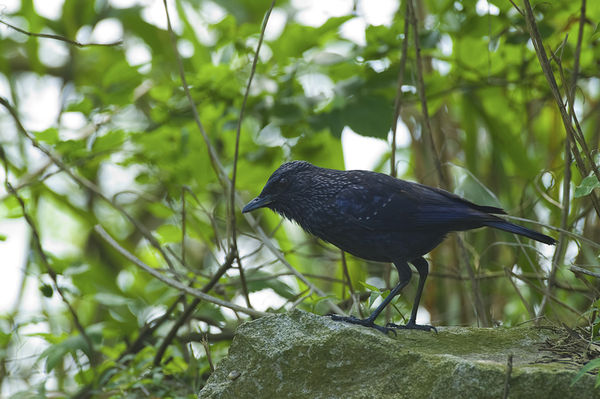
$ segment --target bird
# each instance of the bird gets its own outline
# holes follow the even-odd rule
[[[259,195],[242,208],[242,214],[262,208],[267,208],[296,223],[307,232],[357,257],[371,261],[393,263],[398,273],[398,283],[369,317],[362,319],[352,316],[330,315],[332,319],[373,328],[385,333],[399,329],[412,329],[437,332],[435,326],[416,324],[417,311],[429,270],[429,264],[423,256],[439,245],[450,232],[470,230],[486,226],[527,237],[545,244],[554,245],[556,240],[539,232],[514,224],[495,215],[507,214],[502,208],[478,205],[445,190],[399,179],[386,174],[364,170],[338,170],[319,167],[305,161],[293,161],[284,163],[272,173]],[[415,267],[419,276],[416,294],[408,322],[402,326],[391,322],[383,326],[375,323],[376,318],[410,281],[412,274],[409,263]]]

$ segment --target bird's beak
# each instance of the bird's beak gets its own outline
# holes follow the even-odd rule
[[[268,205],[273,202],[273,199],[268,196],[263,197],[259,196],[250,201],[242,210],[242,213],[246,213],[254,210],[260,208],[264,207]]]

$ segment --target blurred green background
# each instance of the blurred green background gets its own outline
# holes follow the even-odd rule
[[[238,159],[235,155],[237,128],[263,20],[272,2],[264,0],[208,1],[179,0],[167,1],[175,35],[169,33],[163,1],[8,1],[1,12],[0,43],[0,142],[2,153],[0,212],[2,271],[7,277],[1,288],[7,294],[0,315],[0,391],[3,396],[193,397],[206,381],[212,366],[225,356],[236,326],[250,316],[185,295],[135,266],[92,229],[98,224],[135,256],[168,277],[222,299],[262,311],[284,311],[296,307],[321,314],[331,312],[331,303],[355,314],[367,312],[396,281],[390,267],[345,256],[346,275],[340,251],[313,238],[268,210],[256,212],[256,224],[241,215],[239,204],[256,196],[271,172],[286,160],[302,159],[327,168],[363,167],[389,173],[393,161],[399,177],[445,188],[478,203],[503,207],[509,214],[542,223],[521,223],[559,238],[559,232],[542,226],[562,227],[561,245],[552,248],[490,229],[454,235],[430,254],[431,274],[425,289],[420,317],[436,326],[513,326],[530,321],[597,326],[598,279],[570,271],[572,264],[597,273],[599,230],[594,174],[600,131],[600,2],[588,0],[582,25],[580,1],[533,1],[534,15],[565,105],[572,103],[583,140],[571,144],[580,164],[567,155],[565,126],[530,39],[523,15],[508,1],[414,0],[422,66],[418,68],[413,30],[405,37],[406,1],[278,1],[271,13],[240,127]],[[413,281],[385,317],[400,323],[412,304],[416,286]],[[427,130],[418,90],[419,71],[423,77],[432,136]],[[272,244],[311,285],[298,280],[266,244]],[[428,138],[433,137],[447,181],[440,181]],[[235,168],[238,200],[232,213],[229,181]],[[392,147],[395,100],[399,105],[398,138]],[[399,77],[404,42],[407,46],[404,73]],[[186,95],[178,63],[180,59],[190,96]],[[223,264],[219,280],[209,283]]]

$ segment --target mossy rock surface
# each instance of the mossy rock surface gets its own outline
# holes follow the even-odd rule
[[[439,328],[439,334],[417,331],[398,331],[397,335],[387,336],[373,329],[333,321],[328,318],[296,310],[288,314],[274,315],[243,324],[238,328],[227,358],[220,363],[198,397],[202,398],[412,398],[503,398],[507,375],[507,358],[513,354],[512,369],[508,383],[509,398],[600,398],[600,391],[594,388],[595,376],[585,375],[573,386],[569,386],[579,367],[556,361],[544,349],[547,341],[557,338],[553,330],[530,327],[506,328]]]

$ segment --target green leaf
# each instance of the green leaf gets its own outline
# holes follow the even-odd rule
[[[271,274],[256,270],[250,269],[246,275],[247,285],[249,292],[254,292],[266,289],[271,289],[280,296],[287,299],[294,297],[296,293],[290,286],[280,279],[272,278]],[[234,286],[239,287],[241,283],[239,277],[230,277],[230,283]]]
[[[173,87],[171,86],[165,85],[161,85],[159,86],[155,86],[150,89],[149,93],[152,98],[165,102],[167,102],[173,95]]]
[[[510,32],[505,35],[507,44],[520,45],[524,44],[528,41],[530,37],[527,33],[519,31],[513,31],[515,32]]]
[[[5,218],[19,218],[23,216],[22,210],[20,204],[15,196],[7,196],[0,204],[0,219]]]
[[[80,334],[75,336],[71,336],[56,344],[49,346],[40,356],[40,358],[46,358],[46,371],[49,372],[53,370],[63,359],[69,353],[76,357],[76,350],[82,350],[89,358],[91,351],[84,338]]]
[[[180,242],[182,238],[182,232],[181,227],[170,224],[164,224],[159,227],[156,231],[158,235],[161,242],[164,243],[171,243]]]
[[[93,104],[92,100],[88,97],[84,97],[80,100],[82,101],[72,103],[67,105],[65,109],[66,112],[80,112],[86,115],[90,114],[92,112],[94,104]]]
[[[94,143],[92,149],[97,152],[101,152],[115,150],[119,148],[123,143],[125,139],[125,133],[120,130],[114,130],[116,131],[111,131],[104,135],[97,138]]]
[[[50,128],[43,131],[34,133],[35,136],[38,141],[44,142],[48,144],[55,144],[59,141],[59,137],[58,130],[55,128]]]
[[[13,336],[12,332],[10,333],[5,332],[0,330],[0,345],[3,347],[8,347],[9,344]]]
[[[289,57],[301,57],[304,52],[312,48],[317,48],[319,43],[324,43],[331,39],[337,38],[337,29],[344,23],[353,17],[351,14],[346,16],[329,18],[323,25],[317,28],[303,25],[294,22],[288,23],[279,38],[271,44],[274,56],[281,60],[289,61]]]
[[[382,291],[378,288],[365,282],[362,281],[358,282],[370,291],[375,292],[375,293],[380,294],[381,292]]]
[[[342,118],[346,121],[348,126],[357,133],[366,136],[381,138],[386,139],[391,127],[391,123],[393,115],[393,103],[385,98],[377,95],[360,96],[355,102],[350,103],[342,110]]]
[[[590,175],[583,179],[580,185],[575,188],[574,195],[575,198],[580,198],[588,195],[596,188],[600,187],[600,183],[597,179],[595,175]]]
[[[538,29],[543,40],[549,37],[554,33],[555,29],[553,26],[547,23],[542,21],[543,22],[538,23]]]
[[[105,292],[101,292],[94,295],[95,300],[99,303],[108,307],[115,307],[127,305],[131,302],[131,299],[127,298],[123,296],[111,293]]]
[[[154,216],[165,219],[173,215],[174,214],[173,210],[164,204],[160,202],[155,202],[148,204],[148,209]]]
[[[578,373],[572,380],[570,384],[570,386],[572,386],[587,372],[597,368],[600,368],[600,358],[597,358],[592,360],[587,363],[580,369]],[[600,386],[598,378],[596,382],[596,387]]]
[[[47,284],[42,284],[44,285],[40,286],[40,290],[44,296],[48,298],[52,297],[53,293],[53,287]]]
[[[423,31],[425,32],[419,32],[420,42],[422,49],[426,49],[435,48],[439,42],[441,38],[441,33],[437,30]]]

